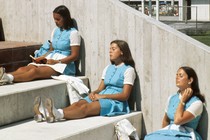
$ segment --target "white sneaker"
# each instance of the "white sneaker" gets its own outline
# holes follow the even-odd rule
[[[4,78],[6,73],[5,72],[5,68],[1,67],[0,68],[0,86],[7,84],[9,81],[8,80]]]

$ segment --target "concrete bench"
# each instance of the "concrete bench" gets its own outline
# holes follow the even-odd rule
[[[126,118],[130,121],[137,130],[139,137],[141,137],[142,127],[142,112],[133,112],[129,114],[112,117],[101,117],[103,116],[90,117],[82,119],[58,122],[50,124],[45,122],[41,123],[38,123],[33,120],[34,113],[33,112],[33,101],[36,96],[47,97],[52,97],[55,101],[55,107],[61,108],[69,105],[69,98],[67,94],[67,87],[65,82],[63,81],[51,79],[41,80],[34,81],[1,86],[0,87],[1,94],[0,95],[0,107],[1,105],[0,114],[0,139],[9,140],[13,139],[20,140],[37,139],[42,140],[66,139],[75,140],[99,140],[117,140],[114,129],[114,125],[119,121]],[[84,76],[79,76],[83,81],[85,85],[89,86],[88,78]]]
[[[20,140],[53,140],[57,139],[62,140],[111,140],[117,140],[115,133],[114,126],[117,122],[123,119],[128,119],[131,123],[137,130],[139,137],[141,136],[141,132],[142,126],[141,128],[142,120],[142,113],[140,112],[133,112],[131,113],[126,115],[122,115],[113,117],[103,117],[99,116],[86,118],[82,119],[73,120],[58,122],[49,124],[45,122],[39,123],[38,123],[33,120],[29,120],[17,123],[3,127],[0,128],[0,139],[5,140],[13,140],[11,139]]]
[[[0,86],[0,107],[1,105],[0,114],[0,126],[12,123],[33,117],[33,101],[36,96],[47,97],[52,97],[55,101],[55,106],[60,107],[64,107],[70,104],[69,103],[69,102],[66,83],[63,81],[51,79],[46,79],[48,80],[40,80],[28,82],[18,83],[8,85]],[[79,78],[83,79],[84,84],[88,85],[88,78],[84,76],[80,76]]]

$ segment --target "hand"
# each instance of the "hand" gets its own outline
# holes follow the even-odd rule
[[[101,95],[93,92],[89,94],[89,98],[93,101],[96,101],[104,97],[102,96],[104,95]]]
[[[41,57],[34,58],[32,59],[33,61],[34,62],[38,64],[46,64],[47,63],[47,59],[46,58],[41,56]]]
[[[88,95],[91,100],[94,101],[95,99],[95,93],[93,92]]]
[[[53,65],[59,63],[57,61],[59,60],[49,59],[48,59],[46,63],[46,64]]]
[[[191,97],[193,93],[193,90],[190,88],[186,88],[188,89],[185,89],[183,94],[182,95],[182,100],[181,98],[182,102],[186,103]]]

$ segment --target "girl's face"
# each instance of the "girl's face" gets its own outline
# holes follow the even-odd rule
[[[115,62],[115,64],[118,63],[118,64],[122,62],[121,61],[120,57],[123,53],[122,52],[118,46],[117,44],[113,43],[110,45],[110,51],[109,52],[110,56],[110,60]]]
[[[54,13],[53,12],[53,16],[55,23],[57,27],[62,28],[64,24],[64,22],[63,18],[60,14]]]
[[[176,77],[176,85],[181,91],[186,89],[186,88],[190,87],[192,80],[192,78],[188,79],[188,75],[186,73],[183,69],[179,69],[177,72]]]

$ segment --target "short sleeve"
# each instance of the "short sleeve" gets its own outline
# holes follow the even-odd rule
[[[171,100],[172,95],[170,97],[169,95],[167,102],[166,103],[165,112],[166,114],[168,109],[170,98]]]
[[[53,40],[53,36],[56,28],[54,28],[51,34],[51,43]]]
[[[187,111],[188,111],[194,115],[196,117],[200,115],[201,115],[201,114],[203,110],[203,103],[199,100],[194,102],[187,108],[186,112]]]
[[[101,79],[105,79],[106,72],[109,65],[105,67],[103,71]]]
[[[70,39],[70,46],[75,46],[79,45],[80,47],[81,39],[81,38],[78,31],[77,30],[73,30],[72,32],[71,30]]]
[[[127,68],[124,74],[124,84],[126,84],[133,85],[136,77],[136,75],[135,71],[133,67],[129,67],[128,70]]]

